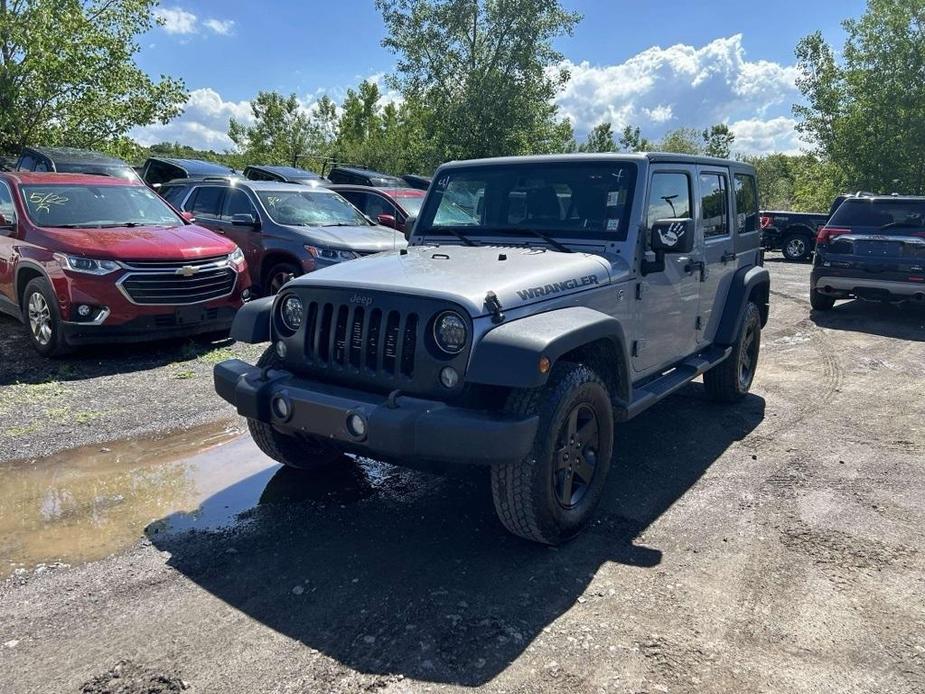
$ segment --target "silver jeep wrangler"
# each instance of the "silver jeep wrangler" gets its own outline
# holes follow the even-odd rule
[[[308,469],[335,463],[344,451],[411,466],[434,462],[489,465],[495,509],[507,530],[531,540],[554,545],[572,537],[586,524],[600,498],[613,454],[615,423],[629,419],[702,374],[707,394],[728,403],[745,397],[757,368],[761,330],[768,318],[769,274],[762,266],[756,178],[752,166],[725,160],[669,154],[598,154],[504,158],[447,163],[438,170],[414,227],[410,247],[334,266],[290,281],[277,296],[249,303],[238,314],[231,333],[237,341],[272,343],[255,366],[233,359],[215,366],[215,390],[247,419],[252,436],[264,453],[287,465]]]

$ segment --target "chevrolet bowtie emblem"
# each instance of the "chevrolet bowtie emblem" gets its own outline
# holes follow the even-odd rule
[[[188,278],[193,276],[198,272],[198,268],[194,266],[187,265],[180,268],[176,270],[176,274]]]

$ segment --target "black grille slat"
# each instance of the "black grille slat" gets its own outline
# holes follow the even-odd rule
[[[374,371],[378,371],[378,366],[381,362],[378,349],[380,340],[382,317],[382,312],[379,308],[372,310],[369,325],[369,333],[366,345],[366,365],[369,370]]]
[[[188,277],[171,272],[139,272],[127,274],[121,282],[121,287],[131,300],[138,304],[187,304],[203,302],[229,295],[233,291],[236,281],[236,273],[232,268],[224,267],[195,273]]]
[[[381,368],[389,373],[394,374],[399,341],[398,336],[401,317],[397,311],[390,311],[387,316],[381,347],[382,353]]]
[[[222,255],[204,258],[185,260],[145,261],[125,261],[124,264],[128,269],[151,270],[175,270],[187,266],[200,267],[213,264],[226,262],[228,256]]]
[[[413,376],[414,358],[417,342],[417,326],[418,318],[416,314],[409,314],[405,327],[401,334],[400,356],[398,361],[400,373],[409,377]]]
[[[348,327],[348,362],[351,367],[359,368],[362,364],[363,348],[366,322],[365,319],[365,310],[361,307],[357,307],[352,314]]]
[[[311,360],[317,352],[315,345],[315,333],[318,316],[318,302],[311,302],[309,305],[306,323],[306,334],[308,338],[306,341],[306,356]]]
[[[314,337],[314,350],[318,357],[323,362],[328,362],[330,352],[329,345],[329,337],[332,333],[331,326],[334,306],[328,302],[323,308],[319,325]]]

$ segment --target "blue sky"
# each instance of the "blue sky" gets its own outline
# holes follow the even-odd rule
[[[842,41],[841,19],[862,13],[864,0],[777,0],[773,2],[641,0],[563,0],[564,5],[585,15],[573,34],[557,43],[574,78],[557,100],[563,114],[571,119],[579,137],[600,120],[611,120],[618,128],[627,123],[641,126],[644,134],[655,139],[669,129],[684,126],[701,128],[719,120],[731,124],[740,152],[797,151],[802,145],[794,132],[791,105],[799,96],[794,86],[793,49],[800,37],[817,29],[838,46]],[[167,139],[220,150],[231,146],[225,135],[228,117],[248,118],[248,102],[261,88],[296,93],[308,108],[323,92],[340,99],[346,89],[365,79],[380,80],[394,66],[394,57],[379,45],[385,32],[371,0],[344,0],[334,3],[317,0],[271,0],[261,4],[239,0],[163,0],[158,11],[166,22],[143,38],[139,64],[152,75],[165,74],[183,77],[191,94],[185,115],[170,124],[136,130],[135,137],[147,144]]]

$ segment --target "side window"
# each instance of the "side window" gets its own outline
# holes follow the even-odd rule
[[[197,217],[204,217],[219,218],[220,216],[223,188],[219,187],[204,187],[197,188],[187,208]]]
[[[48,164],[48,160],[37,160],[33,170],[37,172],[47,172],[51,170]]]
[[[686,219],[691,218],[691,206],[690,179],[686,173],[653,173],[650,189],[646,223],[650,226],[661,219]]]
[[[738,234],[744,234],[757,231],[759,227],[759,218],[757,188],[755,177],[751,175],[741,174],[735,174],[734,178],[736,205],[736,226]]]
[[[181,205],[187,189],[183,186],[173,185],[175,186],[164,186],[158,191],[165,200],[178,209],[181,209]]]
[[[5,222],[10,223],[14,222],[16,218],[16,214],[11,192],[6,183],[0,180],[0,215],[4,218]]]
[[[700,177],[700,189],[704,234],[705,239],[726,236],[729,232],[727,202],[727,181],[724,175],[712,173],[702,173]]]
[[[374,220],[381,214],[393,215],[397,217],[397,212],[396,207],[380,196],[369,194],[364,211],[367,216]]]
[[[26,155],[21,158],[18,166],[18,170],[25,171],[32,171],[35,164],[34,158],[30,155]]]
[[[245,192],[239,189],[234,189],[228,191],[225,197],[224,207],[222,215],[224,221],[230,222],[232,218],[235,214],[249,214],[257,218],[256,210]]]
[[[353,205],[362,212],[364,210],[366,194],[355,191],[338,191],[338,194],[345,198]]]

